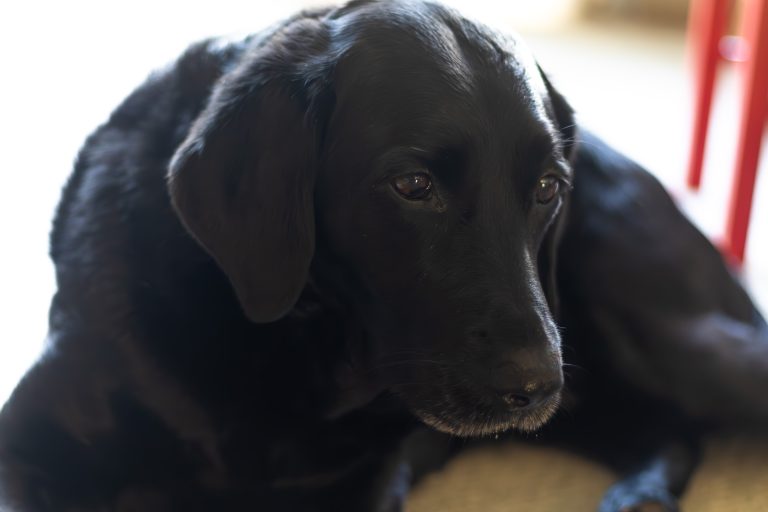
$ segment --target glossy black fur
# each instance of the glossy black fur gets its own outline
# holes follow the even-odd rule
[[[304,13],[235,45],[201,42],[134,92],[86,142],[62,198],[50,242],[59,286],[51,307],[49,349],[23,379],[0,414],[0,509],[19,511],[185,510],[398,511],[410,485],[456,450],[447,436],[422,427],[420,420],[448,434],[475,435],[541,427],[553,411],[562,384],[559,323],[566,364],[565,414],[544,425],[541,438],[602,458],[627,476],[607,493],[601,510],[609,512],[661,503],[671,511],[698,459],[697,435],[708,424],[726,422],[752,426],[768,424],[768,328],[713,247],[677,210],[652,176],[584,131],[577,135],[569,107],[519,45],[430,3],[355,2],[339,9]],[[389,184],[400,173],[426,169],[433,175],[437,192],[429,202],[407,202]],[[551,173],[574,183],[573,192],[544,207],[533,200],[537,179]],[[530,407],[508,411],[498,393],[523,389],[532,396]]]

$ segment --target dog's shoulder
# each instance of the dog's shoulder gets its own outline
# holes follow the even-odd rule
[[[601,282],[605,287],[602,293],[614,296],[614,306],[631,300],[630,310],[640,304],[668,304],[670,311],[694,309],[726,311],[745,322],[750,322],[755,311],[750,299],[722,261],[721,255],[713,245],[690,221],[660,181],[639,164],[611,147],[593,133],[582,131],[574,161],[575,182],[569,213],[569,221],[561,250],[563,254],[561,272],[583,280],[580,290],[592,290]],[[611,280],[602,279],[606,269],[612,269]],[[695,297],[690,296],[689,290],[697,290]],[[683,269],[680,264],[681,260],[687,262]]]

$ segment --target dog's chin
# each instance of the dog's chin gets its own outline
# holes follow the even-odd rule
[[[521,432],[532,432],[540,428],[555,415],[560,403],[560,396],[558,392],[536,407],[524,410],[511,412],[477,408],[473,410],[460,411],[448,404],[441,410],[430,410],[418,408],[412,408],[417,417],[425,424],[441,432],[460,437],[487,437],[513,430]]]

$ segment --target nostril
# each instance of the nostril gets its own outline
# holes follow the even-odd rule
[[[512,407],[519,408],[527,407],[531,402],[530,398],[524,395],[513,393],[508,393],[503,395],[502,396],[502,400],[508,405]]]

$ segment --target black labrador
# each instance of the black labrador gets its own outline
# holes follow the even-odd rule
[[[681,214],[651,175],[585,132],[577,133],[571,111],[518,40],[503,37],[434,3],[359,0],[339,8],[305,12],[237,44],[203,41],[137,89],[87,141],[63,194],[50,242],[59,285],[50,310],[49,348],[18,386],[0,414],[0,503],[10,511],[401,511],[408,486],[456,450],[451,436],[486,437],[511,430],[541,430],[541,439],[582,450],[623,471],[626,477],[607,492],[601,511],[672,509],[698,459],[697,435],[715,422],[766,425],[768,415],[768,328],[712,246]],[[564,391],[563,352],[570,380]],[[561,400],[571,413],[555,415]]]

